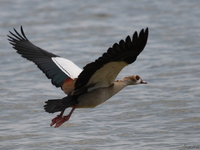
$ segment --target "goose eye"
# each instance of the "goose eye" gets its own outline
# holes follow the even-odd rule
[[[140,78],[137,74],[135,78],[137,79],[135,80],[137,80],[141,79]]]

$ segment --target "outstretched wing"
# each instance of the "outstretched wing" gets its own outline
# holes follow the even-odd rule
[[[14,28],[14,33],[10,31],[11,37],[9,34],[8,37],[8,41],[9,39],[11,45],[13,45],[13,48],[17,50],[17,54],[18,53],[23,57],[35,63],[43,72],[47,77],[47,78],[51,79],[53,85],[57,87],[62,87],[64,81],[68,79],[69,78],[73,79],[77,78],[80,73],[82,70],[71,61],[60,57],[56,55],[46,51],[36,46],[29,41],[25,35],[22,26],[21,29],[21,34],[19,34]]]
[[[101,87],[107,87],[111,85],[114,81],[119,73],[125,66],[134,62],[139,54],[141,53],[145,46],[147,42],[148,34],[148,28],[146,28],[146,30],[142,29],[139,34],[136,32],[133,34],[132,39],[129,35],[125,40],[121,40],[118,44],[116,43],[111,47],[108,49],[106,53],[105,53],[95,61],[86,65],[83,69],[84,69],[80,74],[75,84],[75,91],[77,90],[77,93],[79,93],[78,91],[82,91],[86,89],[89,91]]]

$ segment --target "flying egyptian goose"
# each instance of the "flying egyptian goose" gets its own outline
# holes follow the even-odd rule
[[[53,85],[62,89],[67,96],[61,99],[54,99],[46,101],[44,107],[45,111],[49,113],[61,112],[58,116],[53,119],[50,126],[58,127],[68,120],[76,108],[93,108],[107,100],[117,93],[125,87],[129,85],[146,84],[148,83],[144,81],[137,75],[129,76],[124,78],[120,80],[115,80],[120,71],[126,66],[134,62],[139,54],[141,53],[145,46],[147,42],[148,34],[148,28],[141,30],[139,34],[135,32],[132,37],[127,36],[125,40],[122,40],[118,43],[116,43],[111,47],[103,55],[93,62],[87,64],[83,69],[81,69],[71,61],[54,54],[46,51],[38,47],[31,43],[25,35],[21,25],[21,34],[14,29],[14,33],[10,32],[11,35],[8,35],[8,39],[13,47],[21,56],[35,63],[51,81]],[[67,116],[63,116],[64,110],[69,107],[73,107]]]

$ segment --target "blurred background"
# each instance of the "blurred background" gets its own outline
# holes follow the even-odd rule
[[[0,93],[1,97],[0,104],[0,149],[9,150],[15,150],[24,149],[28,150],[69,149],[94,150],[99,149],[139,149],[154,149],[188,149],[192,146],[200,147],[199,141],[200,129],[200,104],[199,100],[200,92],[200,17],[200,1],[191,1],[187,0],[177,1],[172,0],[164,1],[136,0],[113,1],[109,0],[77,1],[68,0],[50,1],[30,0],[0,0]],[[135,63],[125,68],[118,77],[118,80],[125,76],[139,74],[148,84],[127,87],[109,100],[93,109],[77,109],[68,122],[56,129],[49,126],[51,120],[58,114],[48,114],[43,109],[44,102],[49,99],[61,98],[66,95],[59,89],[54,87],[41,71],[32,63],[20,57],[8,42],[6,35],[15,28],[19,31],[21,24],[29,40],[36,45],[46,50],[71,60],[81,68],[96,59],[116,42],[135,32],[147,27],[149,28],[149,36],[147,45]]]

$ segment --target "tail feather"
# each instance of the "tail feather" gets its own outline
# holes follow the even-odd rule
[[[62,103],[61,104],[61,99],[51,99],[53,100],[49,100],[45,102],[47,104],[43,106],[45,107],[44,108],[46,112],[52,113],[56,112],[61,111]]]
[[[76,104],[77,104],[76,98],[75,100],[72,96],[66,96],[68,97],[64,97],[63,99],[52,99],[45,102],[47,104],[43,106],[45,107],[44,108],[46,112],[53,113],[57,112],[62,111],[67,108]]]

